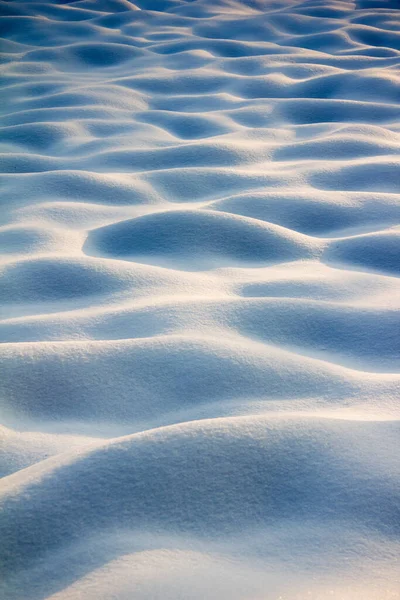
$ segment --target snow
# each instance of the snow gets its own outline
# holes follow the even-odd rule
[[[400,598],[399,555],[400,228],[399,87],[400,23],[397,0],[78,0],[8,1],[1,4],[2,64],[1,144],[0,305],[1,456],[0,595],[8,600],[392,600]]]

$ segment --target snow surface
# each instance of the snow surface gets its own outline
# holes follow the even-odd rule
[[[10,600],[385,600],[399,598],[400,462],[399,458],[400,318],[399,87],[400,27],[398,0],[139,0],[17,1],[1,1],[2,64],[0,265],[2,418],[0,567],[3,579],[0,595]]]

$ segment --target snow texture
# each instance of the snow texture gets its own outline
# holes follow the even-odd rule
[[[395,0],[10,0],[0,2],[1,67],[0,378],[1,391],[0,596],[9,600],[399,600],[400,505],[399,414],[400,366],[400,103],[400,4]]]

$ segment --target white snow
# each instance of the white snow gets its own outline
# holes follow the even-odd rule
[[[1,220],[0,225],[0,319],[1,457],[0,595],[8,600],[392,600],[400,598],[398,562],[400,513],[399,406],[400,376],[400,105],[400,16],[398,0],[43,0],[1,2],[0,31],[2,40],[0,135]]]

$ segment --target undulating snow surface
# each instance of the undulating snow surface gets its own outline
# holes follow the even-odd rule
[[[0,262],[2,427],[1,596],[8,600],[384,600],[400,598],[397,558],[399,554],[400,214],[399,106],[400,20],[397,0],[152,0],[10,1],[1,2],[2,61]]]

